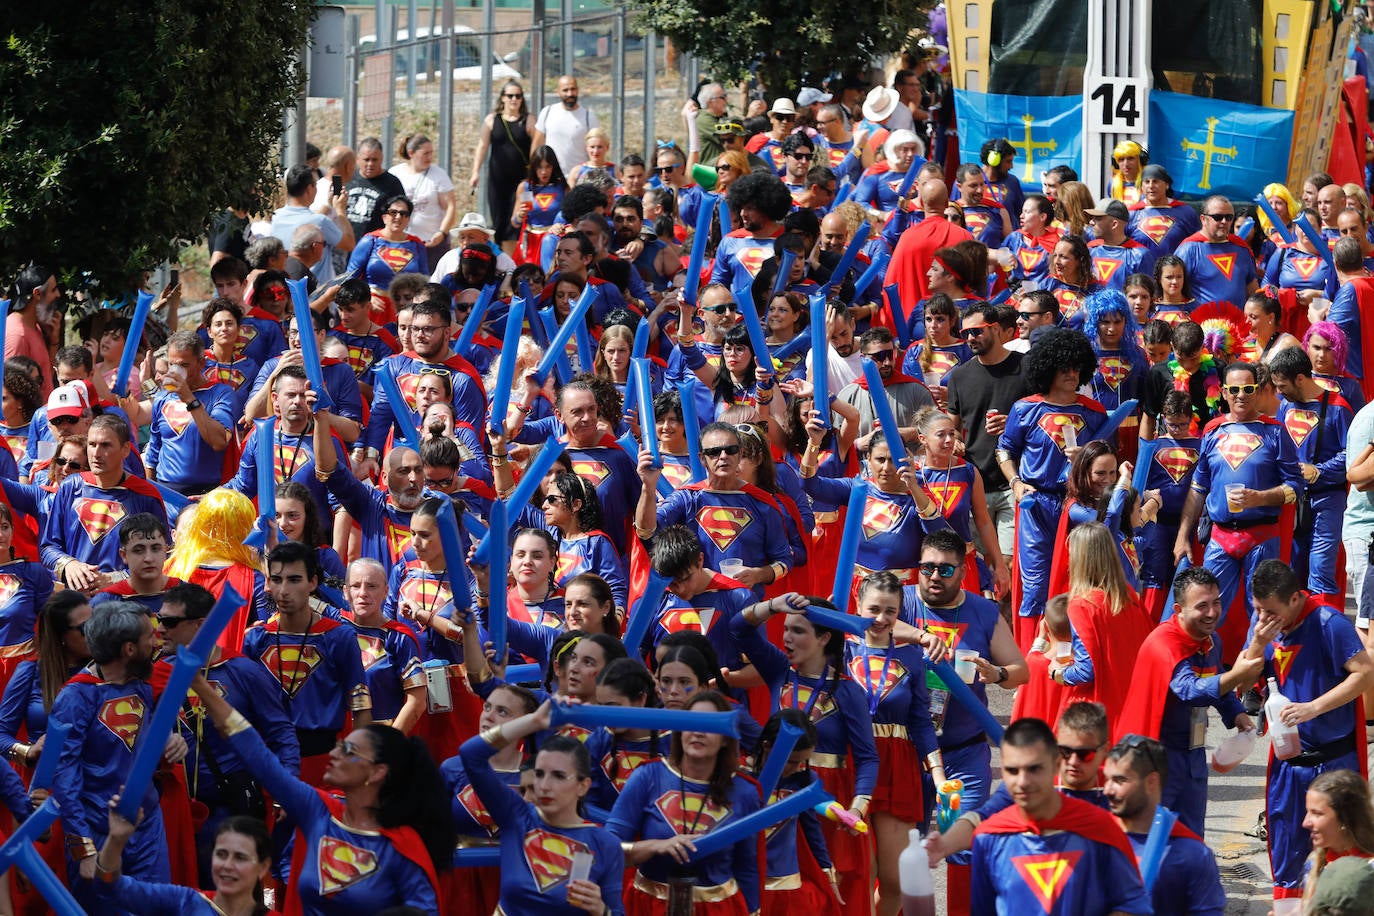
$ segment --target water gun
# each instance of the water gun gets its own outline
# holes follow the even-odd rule
[[[860,834],[868,834],[868,826],[866,822],[852,813],[835,801],[829,801],[816,805],[813,809],[817,815],[822,816],[848,829],[856,831]]]
[[[937,822],[940,832],[945,832],[953,825],[960,815],[962,804],[963,781],[959,779],[950,779],[942,783],[938,789],[938,803]]]

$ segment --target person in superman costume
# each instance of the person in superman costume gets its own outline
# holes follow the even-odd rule
[[[411,515],[422,499],[423,472],[419,454],[406,447],[394,447],[385,460],[387,488],[385,492],[368,486],[356,478],[345,463],[339,463],[332,445],[331,431],[337,419],[329,410],[316,411],[314,440],[317,478],[323,478],[330,492],[360,525],[362,537],[361,555],[374,559],[389,567],[401,562],[407,549]]]
[[[433,803],[447,794],[437,768],[419,738],[408,738],[386,725],[355,727],[333,746],[323,780],[329,789],[318,789],[294,777],[274,756],[252,725],[200,674],[191,685],[208,716],[245,765],[297,825],[289,883],[284,898],[285,916],[344,916],[379,912],[391,906],[411,906],[427,913],[440,913],[435,861],[447,864],[456,840],[449,806]]]
[[[473,428],[479,428],[486,421],[487,407],[484,384],[479,373],[467,360],[452,353],[448,345],[452,320],[452,307],[444,302],[430,301],[413,304],[411,331],[414,349],[389,357],[377,369],[392,373],[409,409],[414,409],[413,401],[415,385],[421,375],[428,373],[449,376],[456,420]],[[376,461],[393,428],[396,406],[391,404],[384,388],[373,392],[369,422],[362,443],[359,469],[364,478],[377,471]]]
[[[1130,237],[1127,232],[1129,213],[1125,204],[1120,201],[1102,201],[1098,208],[1083,211],[1091,220],[1096,237],[1088,245],[1092,260],[1095,279],[1104,287],[1124,291],[1126,278],[1137,273],[1152,274],[1155,258],[1154,249]]]
[[[979,676],[970,687],[978,701],[987,704],[987,685],[996,684],[1009,691],[1027,682],[1027,668],[1010,629],[994,602],[961,588],[967,545],[954,531],[935,531],[922,542],[918,585],[904,587],[901,621],[942,640],[949,655],[959,648],[976,651]],[[963,805],[976,808],[988,797],[991,787],[991,750],[979,719],[950,698],[950,691],[938,677],[928,671],[927,685],[946,778],[963,780]],[[949,872],[947,904],[951,914],[968,912],[960,907],[968,898],[968,855],[954,858]],[[933,782],[925,786],[923,801],[927,812],[934,808],[935,786]]]
[[[1374,683],[1374,666],[1354,627],[1341,612],[1301,589],[1301,580],[1281,561],[1269,559],[1257,565],[1249,585],[1257,617],[1245,653],[1265,660],[1265,671],[1290,703],[1278,714],[1285,724],[1298,727],[1302,751],[1288,760],[1270,756],[1266,789],[1266,821],[1275,900],[1301,897],[1304,864],[1311,849],[1310,833],[1302,824],[1305,792],[1314,779],[1326,771],[1347,769],[1366,774],[1363,695]]]
[[[1084,306],[1084,333],[1088,336],[1097,357],[1097,367],[1091,383],[1092,396],[1109,414],[1127,401],[1142,399],[1149,379],[1150,367],[1139,341],[1139,328],[1133,311],[1124,294],[1114,289],[1103,289],[1089,296]],[[1141,412],[1137,409],[1123,420],[1116,434],[1117,452],[1123,462],[1136,460]]]
[[[1202,567],[1189,567],[1175,577],[1173,616],[1153,630],[1140,647],[1120,723],[1120,732],[1159,740],[1166,754],[1169,778],[1162,788],[1162,801],[1193,833],[1203,836],[1207,803],[1206,728],[1209,708],[1216,708],[1227,726],[1246,731],[1254,727],[1235,695],[1235,690],[1253,685],[1262,668],[1263,658],[1241,655],[1228,671],[1221,668],[1222,645],[1214,634],[1222,613],[1221,592],[1216,577]]]
[[[1187,277],[1194,296],[1199,303],[1226,302],[1243,309],[1246,298],[1258,288],[1258,275],[1253,254],[1243,240],[1233,234],[1235,219],[1234,207],[1224,195],[1212,195],[1205,200],[1202,207],[1202,228],[1179,244],[1174,254],[1184,262]]]
[[[1142,169],[1141,198],[1129,206],[1129,235],[1137,241],[1149,246],[1156,256],[1171,254],[1184,239],[1200,231],[1201,221],[1193,207],[1170,197],[1172,180],[1165,167],[1151,163]]]
[[[346,362],[354,372],[360,385],[368,386],[363,393],[370,398],[376,367],[387,358],[401,351],[401,346],[392,333],[371,319],[371,292],[365,281],[357,277],[341,282],[335,293],[334,304],[339,316],[339,323],[328,332],[328,336],[340,340],[349,350]]]
[[[1052,225],[1054,218],[1054,207],[1052,201],[1040,194],[1028,194],[1025,199],[1020,216],[1020,228],[1007,237],[1002,247],[1012,255],[1012,278],[1036,287],[1048,279],[1051,256],[1061,237],[1061,232]]]
[[[244,635],[243,655],[261,664],[276,683],[295,731],[300,750],[300,777],[312,785],[318,785],[329,764],[329,750],[350,716],[356,728],[371,723],[371,703],[355,629],[351,624],[319,615],[308,601],[320,578],[316,552],[297,542],[287,542],[274,548],[267,557],[267,592],[277,611],[268,621],[251,627]]]
[[[1187,392],[1171,391],[1165,396],[1161,412],[1161,430],[1140,460],[1148,460],[1144,491],[1157,493],[1159,504],[1154,520],[1137,529],[1139,573],[1143,602],[1154,620],[1162,618],[1166,597],[1175,569],[1173,547],[1178,537],[1182,511],[1187,499],[1202,439],[1191,432],[1194,420],[1191,402]]]
[[[657,486],[662,470],[653,466],[653,455],[646,447],[640,451],[638,470],[642,484],[635,515],[636,534],[645,541],[651,540],[659,529],[674,525],[692,525],[700,537],[707,566],[718,570],[727,559],[742,562],[744,567],[730,577],[754,590],[755,598],[763,597],[764,587],[785,577],[793,560],[780,507],[771,494],[743,481],[739,474],[742,446],[739,432],[730,424],[714,422],[704,428],[700,436],[702,459],[708,474],[707,480],[675,490],[658,505]]]
[[[1204,506],[1213,524],[1202,564],[1220,580],[1223,604],[1223,623],[1219,629],[1223,647],[1222,662],[1228,664],[1238,655],[1253,610],[1243,586],[1261,561],[1280,557],[1283,534],[1292,529],[1280,520],[1285,507],[1293,505],[1306,487],[1291,437],[1281,423],[1259,413],[1260,395],[1256,367],[1246,363],[1233,363],[1225,370],[1224,389],[1231,412],[1214,419],[1205,428],[1189,494],[1183,510],[1174,548],[1175,563],[1191,554],[1191,537]],[[1241,485],[1239,499],[1228,495],[1227,486]]]
[[[260,366],[287,348],[281,322],[290,301],[286,275],[280,271],[266,270],[258,273],[244,299],[245,313],[239,329],[239,346],[244,356]],[[197,331],[204,349],[209,349],[212,344],[207,327]],[[245,264],[241,269],[248,270]]]
[[[1272,380],[1281,398],[1277,417],[1293,441],[1305,484],[1306,516],[1293,533],[1292,565],[1301,577],[1305,577],[1308,590],[1334,603],[1342,603],[1345,590],[1345,568],[1341,548],[1343,520],[1347,501],[1346,445],[1355,410],[1341,395],[1325,390],[1313,378],[1311,360],[1303,349],[1291,346],[1272,355],[1269,362]]]
[[[353,425],[339,431],[346,441],[359,441],[367,415],[363,394],[353,370],[347,361],[326,355],[325,343],[331,319],[328,312],[311,312],[316,348],[321,354],[320,367],[324,391],[333,401],[332,411],[339,417],[348,419]],[[269,416],[272,412],[270,397],[277,374],[292,366],[304,368],[304,357],[294,315],[286,318],[288,349],[267,361],[256,375],[244,408],[245,418]],[[412,390],[404,389],[407,397],[412,397]],[[335,352],[343,352],[342,348],[334,347]]]
[[[119,556],[118,528],[125,517],[149,511],[166,526],[168,516],[160,493],[145,479],[128,475],[122,465],[131,450],[129,427],[121,418],[104,414],[93,421],[87,435],[87,460],[90,471],[67,477],[59,487],[39,538],[41,559],[59,581],[79,590],[94,590],[103,584],[104,574],[124,568]]]
[[[1079,387],[1090,383],[1097,370],[1097,358],[1088,339],[1079,332],[1066,329],[1051,329],[1043,334],[1023,360],[1023,375],[1033,395],[1015,402],[999,439],[996,455],[1003,474],[1010,481],[1017,506],[1017,574],[1013,576],[1013,603],[1016,641],[1024,654],[1033,642],[1048,594],[1047,585],[1054,547],[1053,537],[1058,527],[1070,461],[1080,446],[1094,439],[1107,418],[1101,404],[1078,393]]]
[[[182,711],[182,726],[191,750],[186,761],[189,795],[207,807],[208,815],[196,833],[201,887],[211,887],[211,851],[221,824],[229,817],[242,814],[265,817],[268,810],[260,787],[245,771],[226,743],[213,728],[206,728],[205,714],[197,699],[190,695]],[[297,736],[273,677],[260,664],[239,652],[214,647],[204,674],[229,703],[242,710],[263,736],[273,754],[291,774],[299,773],[300,755]],[[190,646],[213,607],[216,598],[201,585],[182,583],[169,590],[157,615],[158,635],[166,651],[154,665],[151,683],[159,696],[171,675],[177,646]]]
[[[741,177],[732,183],[727,193],[730,209],[739,216],[741,228],[728,233],[717,248],[710,276],[710,283],[721,283],[731,288],[751,285],[764,261],[774,256],[774,240],[782,233],[781,222],[791,210],[792,198],[783,182],[774,175],[755,172]]]
[[[1111,812],[1126,834],[1137,859],[1143,854],[1154,818],[1173,775],[1171,764],[1159,742],[1137,735],[1129,735],[1107,752],[1104,767],[1105,784],[1103,790]],[[1158,876],[1150,892],[1155,916],[1222,916],[1226,908],[1226,897],[1212,850],[1180,818],[1170,831]]]
[[[107,828],[106,805],[110,797],[121,790],[133,760],[133,749],[142,726],[152,714],[153,690],[146,680],[152,674],[155,634],[153,622],[140,606],[126,602],[110,602],[95,610],[84,628],[93,663],[72,678],[54,700],[49,719],[71,725],[53,781],[51,793],[59,804],[68,852],[68,885],[87,912],[106,912],[97,907],[91,880],[95,877],[95,855]],[[146,815],[126,850],[125,869],[130,876],[153,881],[169,882],[168,847],[157,792],[149,782],[140,805]],[[175,731],[165,739],[164,758],[175,763],[186,757],[187,744]]]
[[[1150,897],[1144,888],[1129,840],[1111,815],[1090,803],[1062,796],[1054,787],[1058,749],[1053,731],[1041,720],[1024,718],[1010,724],[1002,740],[1002,771],[1016,805],[982,822],[973,836],[971,912],[1001,916],[1042,912],[1050,916],[1107,916],[1111,914],[1152,914]]]
[[[508,746],[549,730],[552,700],[546,700],[535,712],[507,721],[499,721],[465,742],[460,751],[463,767],[476,796],[498,830],[503,866],[500,870],[500,898],[496,912],[508,916],[570,916],[580,913],[624,915],[625,907],[621,888],[626,861],[616,834],[583,817],[584,799],[591,786],[591,760],[586,746],[574,737],[555,735],[542,742],[534,760],[534,802],[524,800],[493,767],[492,759]],[[591,855],[590,870],[586,878],[572,879],[573,860],[578,854]]]

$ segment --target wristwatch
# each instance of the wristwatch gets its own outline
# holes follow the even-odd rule
[[[197,398],[193,398],[190,402],[185,402],[185,406],[188,412],[194,411],[203,407],[201,400]]]

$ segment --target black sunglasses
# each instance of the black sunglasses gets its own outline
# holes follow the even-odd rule
[[[1073,756],[1077,756],[1083,763],[1088,764],[1092,763],[1101,749],[1100,746],[1086,747],[1074,747],[1063,745],[1059,745],[1058,750],[1060,757],[1066,760]]]
[[[1234,213],[1226,214],[1218,214],[1206,213],[1205,216],[1215,221],[1222,222],[1227,222],[1232,221],[1236,218]]]
[[[890,348],[868,353],[863,355],[876,363],[889,362],[895,358],[895,349]]]
[[[723,315],[729,312],[734,312],[738,313],[740,310],[738,305],[734,303],[724,303],[724,304],[702,308],[704,312],[711,312],[717,315]]]
[[[701,451],[704,456],[708,458],[716,458],[722,455],[734,456],[739,454],[741,450],[741,445],[737,443],[727,445],[708,447],[703,447]]]
[[[1043,311],[1037,311],[1033,312],[1029,311],[1018,311],[1018,316],[1020,319],[1029,321],[1031,318],[1045,314],[1047,313]]]
[[[54,467],[61,468],[69,468],[73,471],[82,471],[87,468],[77,459],[68,459],[61,457],[55,457],[50,461]]]
[[[946,579],[953,578],[960,569],[955,564],[949,563],[924,562],[919,564],[918,568],[920,573],[928,577],[938,576]]]
[[[158,614],[154,618],[160,626],[169,630],[188,620],[186,616],[171,616]]]
[[[74,425],[78,423],[81,418],[78,417],[61,416],[63,417],[49,417],[49,422],[55,425],[61,426],[70,425]]]

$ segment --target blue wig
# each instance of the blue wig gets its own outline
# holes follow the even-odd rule
[[[1097,326],[1104,316],[1119,316],[1124,319],[1125,325],[1120,347],[1121,352],[1133,363],[1146,358],[1138,340],[1140,329],[1130,305],[1123,292],[1113,288],[1102,288],[1088,296],[1083,307],[1083,331],[1089,339],[1095,352],[1101,352]]]

